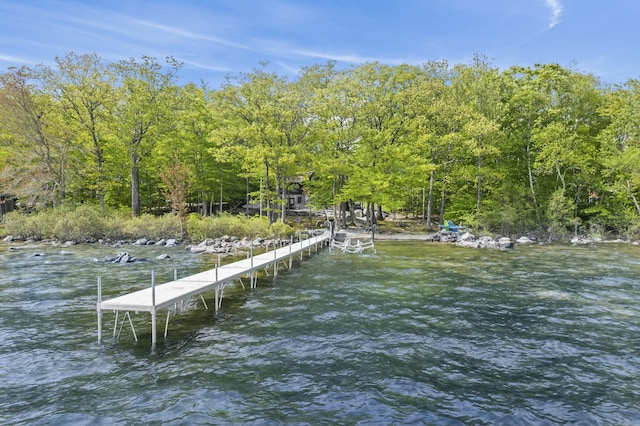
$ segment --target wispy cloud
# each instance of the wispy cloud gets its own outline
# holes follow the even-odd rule
[[[217,66],[206,64],[199,62],[188,60],[182,58],[178,58],[178,60],[188,66],[193,68],[206,70],[220,72],[230,72],[234,69],[224,66]]]
[[[190,39],[212,42],[218,44],[241,49],[246,50],[251,50],[247,46],[227,40],[222,38],[199,34],[178,28],[160,24],[154,22],[143,20],[134,19],[133,22],[146,27],[162,31],[169,34],[180,37]]]
[[[546,4],[551,10],[551,14],[549,22],[548,29],[552,29],[559,23],[563,8],[559,0],[545,0]]]
[[[415,58],[407,59],[391,58],[373,57],[345,54],[327,53],[313,50],[295,49],[291,51],[291,53],[299,56],[313,58],[338,61],[353,64],[357,64],[369,62],[380,62],[392,65],[398,65],[406,63],[413,64],[425,62]]]

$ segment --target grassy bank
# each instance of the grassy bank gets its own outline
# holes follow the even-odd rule
[[[295,232],[290,226],[279,223],[270,224],[266,218],[224,214],[211,217],[204,217],[197,215],[190,215],[182,224],[177,216],[170,214],[155,216],[147,214],[133,218],[129,212],[119,211],[111,211],[103,214],[98,207],[85,205],[72,208],[68,207],[26,214],[14,212],[6,215],[4,224],[0,228],[0,238],[10,235],[20,239],[44,240],[48,239],[79,242],[94,242],[101,239],[115,241],[123,240],[132,241],[141,238],[153,240],[174,238],[180,240],[195,241],[227,235],[231,236],[255,238],[287,237]]]

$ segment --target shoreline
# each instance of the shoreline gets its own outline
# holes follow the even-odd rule
[[[85,241],[81,242],[54,240],[50,239],[38,240],[16,238],[11,240],[0,239],[0,246],[9,246],[12,244],[46,244],[54,246],[64,246],[90,244],[106,245],[115,247],[131,245],[157,245],[162,246],[165,244],[138,244],[140,240],[101,241]],[[438,241],[437,238],[440,232],[417,233],[413,232],[395,232],[386,230],[375,232],[374,241],[416,241],[444,243],[449,241]],[[576,245],[583,244],[609,244],[613,243],[633,245],[640,245],[640,241],[636,240],[629,241],[618,236],[611,236],[611,238],[605,239],[600,238],[574,237],[560,241],[533,241],[528,244],[572,244]],[[349,235],[352,239],[365,240],[370,241],[373,233],[362,228],[347,228],[334,231],[338,234]],[[199,240],[190,240],[175,241],[175,246],[184,247],[201,244]],[[256,238],[265,241],[279,240],[281,238],[276,237],[272,238],[263,238]],[[220,240],[230,239],[230,237],[219,237]],[[516,243],[518,243],[518,238],[510,238]]]

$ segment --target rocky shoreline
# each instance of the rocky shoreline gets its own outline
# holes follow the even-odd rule
[[[374,240],[401,241],[418,241],[448,243],[454,244],[461,247],[472,248],[484,248],[504,250],[515,248],[518,245],[546,244],[548,242],[540,242],[534,237],[522,236],[515,239],[508,237],[497,237],[483,236],[477,237],[469,232],[453,232],[442,230],[435,233],[418,234],[404,233],[375,233]],[[603,243],[616,243],[623,244],[640,245],[640,241],[628,241],[618,238],[607,240],[601,238],[573,237],[571,240],[557,243],[569,243],[573,245],[583,245]],[[361,229],[352,230],[348,229],[339,231],[345,233],[356,239],[371,239],[372,235],[370,231],[365,231]]]
[[[95,244],[106,245],[115,248],[123,248],[127,246],[147,246],[170,247],[181,247],[184,243],[184,250],[197,254],[214,254],[222,256],[234,256],[249,252],[253,249],[266,249],[285,246],[298,241],[298,238],[263,238],[259,237],[251,239],[247,237],[241,238],[233,236],[224,236],[217,238],[208,238],[196,244],[189,242],[181,242],[175,239],[150,240],[142,238],[132,242],[123,240],[113,241],[108,240],[88,241],[80,244],[74,241],[42,240],[26,240],[13,236],[8,236],[0,240],[5,243],[14,243],[21,242],[27,244],[35,243],[66,247],[81,244]],[[104,261],[110,263],[130,263],[141,260],[129,255],[126,251],[121,251],[113,256],[105,257]]]
[[[184,249],[195,254],[214,254],[224,256],[233,256],[248,252],[253,249],[267,249],[271,247],[281,247],[290,244],[292,238],[273,238],[267,239],[259,237],[251,239],[247,237],[240,238],[235,236],[224,236],[217,238],[208,238],[198,243],[188,242],[181,242],[172,238],[156,240],[142,238],[135,241],[113,241],[107,240],[89,241],[83,242],[108,245],[115,248],[121,248],[128,245],[135,246],[147,246],[178,247],[184,244]],[[516,239],[505,237],[474,236],[471,232],[452,232],[444,230],[434,233],[400,233],[380,232],[373,234],[360,228],[358,229],[343,229],[336,232],[347,234],[353,239],[369,240],[373,237],[377,241],[416,241],[449,243],[468,248],[484,248],[504,250],[511,249],[518,245],[543,244],[532,237],[522,236]],[[574,237],[569,242],[574,245],[579,245],[601,243],[620,243],[636,245],[640,245],[638,241],[629,242],[621,239],[605,240],[598,238]],[[55,240],[24,240],[19,237],[9,235],[0,241],[7,243],[15,242],[34,243],[47,243],[60,246],[68,246],[81,244],[74,241],[63,242]],[[114,258],[104,259],[108,262],[119,263],[127,262],[131,259],[126,252],[119,252]],[[294,243],[299,240],[294,238]]]

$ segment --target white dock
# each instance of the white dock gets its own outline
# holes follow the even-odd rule
[[[172,310],[176,311],[192,298],[199,296],[206,308],[207,306],[202,294],[210,290],[215,290],[215,307],[216,311],[220,308],[225,287],[237,279],[242,283],[243,276],[249,279],[251,287],[256,287],[256,271],[272,267],[274,276],[278,274],[278,263],[288,261],[287,267],[291,268],[293,259],[297,255],[301,260],[305,251],[310,255],[313,247],[317,252],[319,248],[329,243],[332,232],[326,231],[306,239],[254,256],[252,252],[248,258],[193,275],[157,285],[155,283],[155,276],[152,271],[152,286],[107,300],[102,301],[100,277],[98,281],[98,301],[97,305],[98,323],[98,341],[102,342],[102,317],[104,311],[113,311],[115,315],[113,334],[116,338],[118,326],[118,316],[120,311],[125,312],[120,327],[120,333],[127,317],[136,341],[137,337],[129,312],[150,312],[152,327],[152,343],[156,344],[157,314],[162,309],[167,309],[167,315],[164,335],[166,339],[170,314]]]

